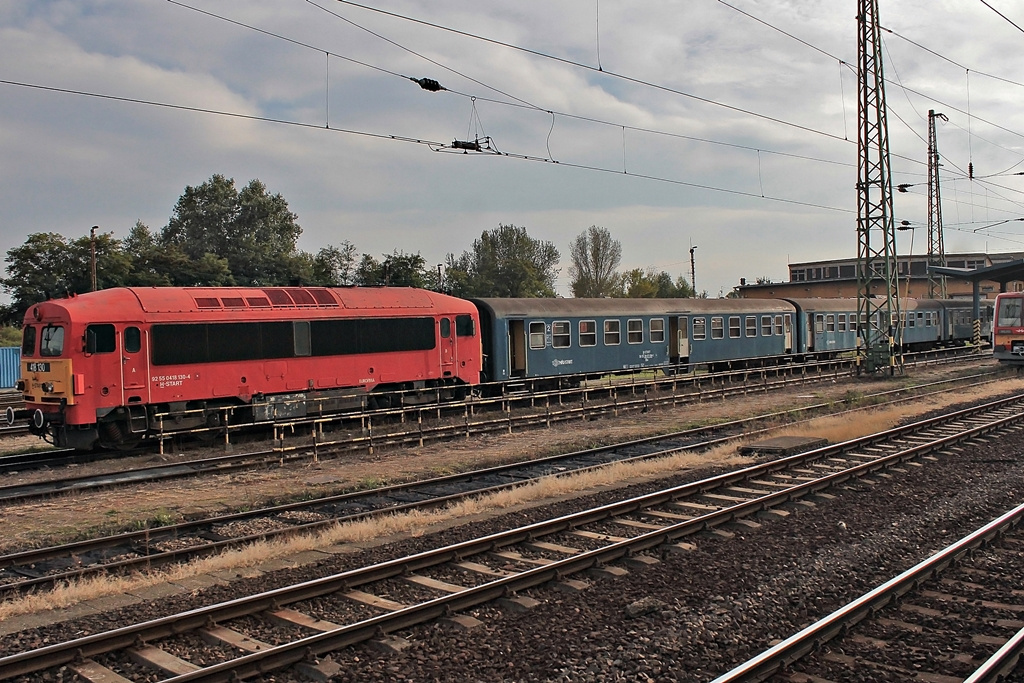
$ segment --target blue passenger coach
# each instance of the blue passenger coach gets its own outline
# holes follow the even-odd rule
[[[665,300],[643,299],[494,299],[474,299],[481,316],[481,336],[485,352],[484,374],[487,381],[501,381],[661,367],[673,362],[672,346],[678,347],[678,331],[670,319]]]
[[[671,367],[682,371],[694,364],[728,362],[790,354],[793,349],[793,323],[795,308],[787,302],[777,300],[685,299],[475,299],[481,318],[485,380],[500,381]]]

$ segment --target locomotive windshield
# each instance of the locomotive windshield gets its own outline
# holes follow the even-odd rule
[[[35,354],[35,350],[37,327],[29,325],[31,326],[26,326],[23,332],[22,351],[21,350],[23,356],[32,356]]]
[[[63,351],[64,337],[64,328],[59,326],[48,325],[42,329],[40,344],[40,355],[53,357],[61,355]]]
[[[1024,303],[1024,299],[1007,297],[999,299],[997,315],[997,325],[1001,327],[1019,327],[1024,326],[1024,322],[1022,322],[1022,303]]]

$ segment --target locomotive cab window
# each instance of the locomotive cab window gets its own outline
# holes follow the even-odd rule
[[[138,353],[141,349],[141,333],[138,327],[130,326],[125,329],[124,334],[124,350],[128,353]]]
[[[1022,303],[1024,299],[1006,297],[999,300],[996,314],[997,320],[997,325],[1001,327],[1018,327],[1022,326]]]
[[[89,325],[86,330],[86,353],[113,353],[116,349],[116,338],[114,325],[110,324],[96,324],[94,325]]]
[[[542,322],[530,322],[530,332],[529,336],[531,349],[544,349],[546,345],[545,340],[545,324]]]
[[[440,329],[440,334],[441,338],[446,339],[450,338],[451,334],[451,323],[450,319],[446,318],[441,318],[439,325]]]
[[[35,351],[37,328],[34,326],[26,326],[23,332],[22,348],[21,352],[23,356],[33,356]]]
[[[456,335],[460,337],[470,337],[475,336],[475,326],[473,317],[469,315],[457,315],[455,321]]]
[[[40,356],[46,356],[53,357],[61,355],[63,351],[64,337],[64,328],[60,326],[47,325],[42,329],[40,341]]]

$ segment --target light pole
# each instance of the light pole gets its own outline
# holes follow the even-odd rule
[[[691,273],[691,286],[693,290],[694,297],[697,297],[697,291],[695,279],[695,254],[696,246],[691,246],[689,250],[690,257]]]
[[[91,291],[97,291],[97,277],[96,254],[96,232],[99,228],[99,226],[93,226],[90,230],[91,263]]]

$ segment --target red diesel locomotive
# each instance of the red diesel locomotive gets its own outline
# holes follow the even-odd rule
[[[40,303],[27,310],[23,336],[21,389],[35,432],[66,448],[126,447],[156,433],[222,425],[224,419],[257,422],[372,406],[387,406],[394,391],[424,390],[423,400],[464,396],[467,386],[479,383],[482,361],[478,314],[473,303],[433,292],[408,288],[327,288],[305,287],[228,288],[203,287],[179,288],[114,288]]]

